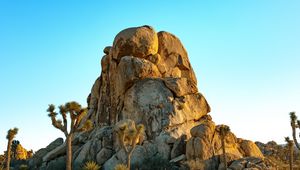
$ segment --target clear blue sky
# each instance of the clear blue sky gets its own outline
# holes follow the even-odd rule
[[[229,124],[233,132],[239,137],[266,142],[273,139],[282,144],[283,137],[291,134],[288,113],[296,110],[300,116],[300,1],[267,0],[193,1],[166,0],[150,1],[53,1],[34,1],[0,0],[0,90],[0,154],[6,147],[6,131],[15,126],[21,128],[17,137],[25,148],[37,150],[63,134],[53,127],[45,111],[49,103],[60,104],[72,100],[78,101],[84,105],[94,81],[100,75],[100,60],[103,55],[102,49],[106,46],[111,45],[115,35],[121,30],[128,27],[144,25],[152,25],[157,31],[164,30],[175,34],[182,40],[189,54],[190,60],[197,76],[199,89],[206,97],[212,108],[211,114],[215,122]]]

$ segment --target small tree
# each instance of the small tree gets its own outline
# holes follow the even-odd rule
[[[81,124],[82,119],[85,115],[87,111],[87,109],[86,108],[82,108],[81,105],[76,102],[72,101],[74,102],[69,102],[64,105],[59,106],[59,112],[64,120],[56,119],[57,114],[55,111],[55,106],[52,104],[50,104],[48,109],[46,110],[50,113],[47,115],[51,118],[52,124],[54,127],[62,131],[64,134],[66,138],[66,142],[67,146],[66,151],[66,170],[71,170],[72,166],[72,141],[73,135],[75,132],[86,131],[90,130],[92,127],[92,122],[88,119],[85,123],[84,121],[82,126],[80,126]],[[67,114],[69,113],[71,121],[69,132],[67,127],[68,125],[67,118]]]
[[[17,147],[20,143],[18,140],[14,140],[12,141],[11,150],[11,157],[12,159],[16,159],[17,155],[17,151],[16,153]]]
[[[285,137],[285,141],[287,142],[287,146],[289,150],[289,162],[290,170],[293,170],[293,159],[294,155],[293,157],[294,151],[294,143],[292,139],[291,141],[289,137]]]
[[[10,168],[11,151],[12,142],[18,132],[18,128],[16,128],[8,130],[8,132],[6,137],[8,141],[6,156],[6,170],[9,170]]]
[[[141,124],[137,125],[131,120],[127,119],[119,122],[115,125],[115,131],[117,132],[118,140],[119,138],[119,143],[122,148],[125,152],[127,156],[127,169],[130,170],[131,158],[132,153],[135,148],[137,143],[139,142],[140,138],[144,132],[144,126]]]
[[[219,133],[221,138],[222,148],[222,155],[224,167],[225,170],[227,169],[227,160],[226,156],[225,143],[225,139],[228,134],[229,134],[230,130],[229,126],[225,125],[220,125],[219,129],[218,130]]]
[[[290,112],[290,117],[292,132],[293,140],[298,150],[300,150],[300,146],[297,141],[296,134],[296,129],[299,128],[300,130],[300,121],[298,120],[297,119],[296,113],[294,112]]]

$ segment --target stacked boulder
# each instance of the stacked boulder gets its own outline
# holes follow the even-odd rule
[[[198,160],[198,163],[202,165],[205,169],[217,169],[222,166],[221,161],[222,149],[221,138],[220,129],[219,131],[220,125],[216,126],[214,122],[210,118],[205,120],[199,125],[192,128],[190,132],[192,137],[187,141],[186,148],[186,156],[187,160]],[[264,157],[260,150],[255,143],[251,141],[238,138],[231,132],[225,136],[225,148],[226,152],[227,160],[229,164],[234,163],[235,160],[243,159],[246,157],[254,157],[261,161],[256,161],[262,164]],[[246,168],[246,166],[242,166],[240,167]]]
[[[73,163],[74,169],[80,169],[80,165],[89,160],[95,161],[106,170],[112,169],[118,164],[126,163],[126,155],[123,150],[118,147],[113,127],[119,120],[130,119],[145,126],[145,134],[133,153],[131,163],[133,168],[148,169],[142,166],[153,158],[158,157],[172,164],[172,169],[181,168],[193,168],[183,165],[189,162],[197,160],[203,163],[203,169],[218,169],[220,165],[221,143],[217,130],[220,126],[216,126],[209,115],[210,107],[205,98],[197,89],[197,80],[186,51],[179,39],[170,33],[162,31],[157,33],[151,26],[142,26],[123,30],[116,36],[112,45],[104,48],[104,55],[101,61],[101,74],[96,80],[88,97],[88,112],[85,119],[93,120],[95,127],[91,132],[79,133],[74,137],[73,146]],[[254,143],[250,141],[237,138],[231,132],[226,138],[226,150],[230,163],[245,157],[253,157],[262,160],[263,155]],[[47,170],[53,161],[65,154],[65,145],[64,144],[44,155],[39,162]]]

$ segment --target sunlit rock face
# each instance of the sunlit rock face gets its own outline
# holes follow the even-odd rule
[[[132,154],[131,164],[134,169],[146,169],[156,165],[158,159],[173,163],[168,165],[168,169],[222,169],[221,159],[222,145],[219,130],[220,126],[216,125],[209,114],[210,107],[204,96],[198,90],[196,77],[186,51],[180,40],[173,34],[162,31],[157,33],[150,25],[125,29],[116,35],[112,45],[104,48],[104,55],[101,60],[101,73],[95,82],[88,97],[88,112],[84,120],[91,119],[94,124],[94,130],[75,134],[73,141],[73,169],[80,169],[83,163],[89,160],[95,161],[106,170],[112,170],[118,164],[125,164],[127,159],[125,152],[119,145],[114,129],[114,125],[121,120],[130,119],[136,124],[144,124],[145,132]],[[244,166],[244,160],[252,161],[251,165],[267,168],[262,160],[263,156],[258,148],[253,142],[238,138],[231,132],[225,138],[226,153],[229,164],[234,163],[231,167]],[[61,162],[65,160],[65,143],[49,151],[45,151],[40,157],[36,156],[30,167],[41,169],[57,168],[62,167]]]
[[[95,122],[97,126],[112,125],[122,119],[131,119],[138,123],[143,123],[146,127],[147,138],[153,139],[163,133],[168,133],[172,137],[177,138],[184,134],[190,137],[189,132],[192,127],[197,124],[198,120],[209,112],[210,108],[206,100],[202,94],[198,92],[196,78],[188,58],[188,54],[178,38],[170,33],[162,31],[157,33],[151,26],[143,26],[141,27],[135,27],[126,29],[117,34],[112,47],[106,47],[104,50],[105,55],[102,59],[101,63],[102,67],[101,75],[96,81],[92,89],[89,101],[89,115]]]

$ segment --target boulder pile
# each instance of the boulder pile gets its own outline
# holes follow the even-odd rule
[[[112,46],[104,47],[104,55],[101,61],[101,74],[96,80],[88,97],[88,112],[85,118],[93,121],[95,128],[89,132],[82,132],[75,135],[73,142],[73,169],[79,169],[86,161],[93,160],[105,170],[113,170],[115,166],[126,162],[126,156],[124,151],[118,147],[113,127],[119,120],[130,119],[136,123],[145,125],[145,134],[133,152],[131,164],[134,169],[147,169],[150,165],[153,169],[159,162],[161,167],[168,165],[166,169],[192,169],[196,166],[201,168],[195,169],[217,169],[222,167],[220,154],[222,155],[220,135],[218,131],[219,126],[214,123],[209,113],[210,107],[204,96],[198,90],[196,77],[189,60],[187,52],[179,39],[173,34],[162,31],[157,33],[150,25],[125,29],[116,35]],[[225,139],[226,153],[230,168],[235,170],[248,168],[269,169],[263,162],[264,157],[256,144],[248,140],[241,139],[230,133]],[[59,145],[53,144],[52,150],[44,149],[38,151],[30,166],[38,169],[63,169],[61,162],[65,160],[65,144],[59,141]]]

